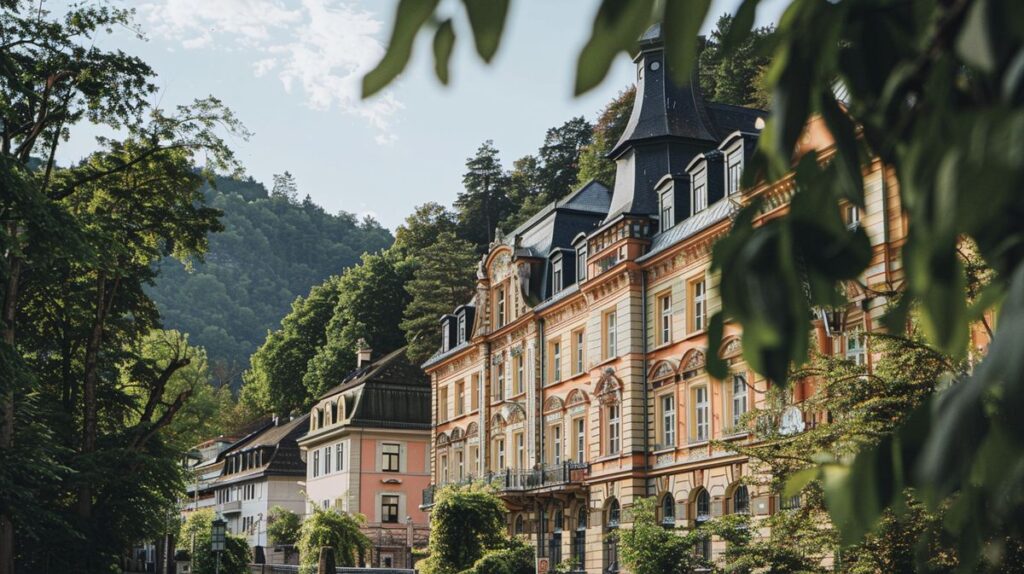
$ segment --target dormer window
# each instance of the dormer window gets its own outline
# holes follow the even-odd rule
[[[729,152],[726,162],[726,196],[740,193],[740,184],[743,167],[743,153],[742,146]]]
[[[693,180],[691,202],[692,208],[691,215],[695,214],[707,208],[707,182],[706,171],[703,170],[694,176]]]
[[[552,267],[553,271],[552,276],[552,292],[556,293],[562,290],[563,286],[563,269],[562,260],[560,257],[552,261]]]
[[[448,321],[446,320],[442,322],[442,349],[446,351],[450,349],[451,347],[449,334]]]
[[[587,271],[586,267],[587,263],[587,250],[585,243],[576,249],[576,264],[577,282],[581,282],[585,280],[587,276]]]
[[[665,231],[673,226],[674,220],[673,191],[671,188],[662,193],[660,199],[660,230]]]
[[[465,314],[460,314],[458,321],[458,343],[460,344],[466,341],[466,318]]]
[[[847,227],[852,231],[856,231],[860,225],[860,210],[856,205],[848,204],[845,208],[845,217],[844,217]]]

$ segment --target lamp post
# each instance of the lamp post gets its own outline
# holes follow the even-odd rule
[[[217,518],[211,523],[211,549],[215,554],[215,573],[219,574],[220,561],[221,553],[225,550],[226,540],[226,523],[223,519]]]

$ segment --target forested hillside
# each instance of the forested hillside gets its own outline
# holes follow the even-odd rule
[[[267,331],[277,328],[296,297],[307,294],[312,286],[358,262],[363,252],[374,252],[390,246],[393,240],[390,232],[371,219],[360,220],[350,213],[329,214],[309,199],[299,200],[291,175],[276,176],[272,192],[260,182],[217,177],[214,186],[203,189],[209,206],[222,210],[223,232],[210,234],[208,252],[204,261],[193,261],[189,267],[172,258],[166,258],[157,265],[159,274],[149,293],[156,302],[166,328],[189,333],[191,343],[206,348],[214,378],[236,384],[249,362],[249,356],[267,336]]]

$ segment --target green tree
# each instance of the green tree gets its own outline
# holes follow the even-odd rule
[[[613,186],[615,178],[615,162],[606,157],[618,141],[625,129],[634,103],[636,92],[635,85],[621,91],[602,111],[593,127],[592,142],[583,149],[580,155],[577,186],[581,186],[592,180],[598,181],[608,186]]]
[[[390,352],[404,346],[405,339],[400,327],[404,310],[411,297],[404,287],[411,275],[411,265],[404,264],[390,249],[376,254],[365,254],[361,263],[345,271],[338,282],[339,297],[332,317],[326,327],[326,340],[309,362],[303,381],[309,396],[314,398],[339,382],[356,367],[356,354],[361,340],[365,341],[377,355]]]
[[[620,537],[622,562],[635,574],[681,574],[693,572],[700,564],[694,553],[692,539],[697,533],[685,537],[670,529],[666,529],[656,518],[656,505],[653,498],[640,498],[635,500],[632,506],[633,523],[631,527],[609,535]]]
[[[365,564],[366,555],[373,544],[361,530],[366,520],[361,514],[351,514],[333,510],[325,510],[314,508],[313,514],[306,517],[300,529],[298,544],[302,566],[314,566],[319,562],[320,548],[330,546],[334,551],[336,564],[341,567],[352,567]]]
[[[508,179],[503,170],[497,150],[489,139],[479,147],[474,157],[468,158],[466,164],[466,172],[463,177],[464,190],[459,193],[455,202],[455,207],[457,211],[459,236],[475,245],[478,251],[483,252],[494,238],[494,233],[499,223],[514,210],[514,206],[508,194]]]
[[[462,485],[449,485],[438,492],[430,516],[431,534],[428,547],[429,556],[423,563],[422,569],[425,574],[455,574],[474,566],[490,551],[510,548],[505,526],[505,504],[491,492],[488,486],[481,484]]]
[[[770,109],[771,95],[765,81],[764,72],[770,63],[767,47],[775,27],[771,26],[753,28],[742,42],[727,49],[722,46],[735,18],[729,14],[723,14],[718,18],[714,29],[707,38],[699,57],[699,81],[704,97],[715,102],[766,109]]]
[[[180,546],[190,553],[192,572],[199,574],[213,574],[217,572],[224,574],[248,574],[252,555],[245,537],[227,534],[225,549],[219,556],[219,568],[217,553],[212,551],[212,523],[215,517],[212,509],[203,509],[191,513],[181,527],[177,537]]]
[[[404,312],[401,328],[405,334],[410,360],[416,363],[426,360],[440,347],[439,318],[458,306],[469,302],[474,292],[476,255],[472,244],[456,237],[450,233],[443,233],[437,237],[437,241],[417,256],[417,267],[413,279],[405,285],[411,299]]]
[[[309,363],[326,341],[327,336],[326,329],[334,314],[340,295],[340,278],[332,277],[323,283],[312,288],[306,298],[300,297],[292,303],[292,311],[282,319],[280,329],[268,334],[266,341],[251,357],[251,366],[244,376],[245,384],[243,389],[250,386],[256,387],[246,392],[245,399],[255,402],[264,398],[270,402],[256,404],[255,415],[273,412],[284,414],[305,408],[313,398],[304,385],[303,381]]]
[[[909,238],[899,250],[907,295],[885,322],[892,333],[900,333],[908,310],[919,305],[922,330],[937,348],[958,358],[967,355],[971,325],[1003,299],[988,355],[972,372],[955,374],[960,383],[929,396],[893,435],[858,453],[853,462],[828,465],[824,486],[829,512],[847,545],[861,541],[890,507],[899,506],[906,488],[916,489],[931,511],[948,502],[957,519],[944,526],[959,543],[961,570],[971,569],[984,555],[978,540],[1021,535],[1018,518],[1024,506],[1024,466],[1007,467],[1004,461],[1024,458],[1024,430],[1015,415],[1024,404],[1024,363],[1018,349],[1024,317],[1024,233],[1015,214],[1024,212],[1020,164],[1024,143],[1017,135],[1024,124],[1024,86],[1017,56],[1024,42],[1022,3],[1003,0],[924,1],[912,4],[881,2],[791,2],[773,35],[765,80],[772,93],[772,114],[762,132],[757,153],[744,170],[745,183],[773,182],[792,173],[794,151],[808,121],[819,116],[836,141],[836,153],[825,166],[811,153],[796,167],[792,202],[783,216],[753,227],[761,202],[746,206],[735,219],[732,233],[715,245],[712,265],[721,272],[722,310],[709,320],[710,349],[721,344],[725,316],[743,326],[744,355],[750,365],[777,385],[786,385],[791,370],[807,362],[811,310],[843,303],[836,284],[858,278],[872,260],[865,231],[848,232],[838,212],[841,201],[864,207],[862,167],[870,152],[887,166],[886,183],[899,189]],[[686,81],[698,56],[698,34],[711,3],[602,0],[595,16],[592,35],[581,51],[576,70],[576,94],[600,84],[618,53],[634,51],[636,40],[653,21],[661,22],[668,66],[677,81]],[[400,4],[386,55],[363,79],[364,97],[379,91],[405,68],[415,36],[438,8]],[[966,274],[956,249],[965,238],[973,242],[994,276],[980,303],[969,305],[963,296]],[[499,45],[508,6],[493,10],[468,10],[479,56],[489,62]],[[721,44],[728,54],[750,37],[759,0],[743,0]],[[435,50],[438,75],[446,78],[450,50]],[[725,376],[728,367],[711,354],[707,370],[715,377]],[[455,41],[450,20],[442,38]]]
[[[175,331],[154,330],[139,342],[139,349],[130,369],[121,374],[126,394],[138,396],[140,416],[145,416],[145,408],[151,408],[156,419],[167,415],[173,404],[146,405],[148,390],[140,395],[138,381],[154,380],[165,386],[164,394],[175,397],[183,397],[181,406],[161,432],[166,443],[174,449],[184,452],[205,439],[225,433],[224,423],[230,420],[233,403],[230,388],[225,386],[215,387],[212,383],[204,349],[189,345],[189,336]]]
[[[416,256],[422,251],[435,243],[438,237],[444,233],[457,233],[456,215],[440,204],[433,202],[429,202],[418,206],[414,210],[396,230],[393,249],[402,259],[408,259]]]
[[[274,544],[280,546],[288,546],[296,544],[299,538],[302,523],[302,519],[298,514],[278,505],[274,505],[270,510],[267,522],[267,535]]]

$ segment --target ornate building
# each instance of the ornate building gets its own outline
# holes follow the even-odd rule
[[[551,205],[509,234],[496,240],[480,263],[475,298],[441,319],[444,347],[424,364],[433,388],[432,486],[424,491],[423,506],[429,510],[435,486],[482,477],[492,480],[508,507],[510,531],[527,535],[536,543],[538,559],[552,565],[572,558],[583,572],[613,572],[619,569],[615,530],[630,521],[629,508],[637,497],[657,497],[661,521],[690,529],[713,517],[735,512],[764,515],[798,502],[742,484],[750,469],[747,460],[712,440],[743,442],[754,439],[742,416],[765,400],[766,382],[746,366],[741,354],[738,326],[727,324],[723,347],[707,349],[707,320],[720,306],[716,275],[709,271],[711,245],[729,230],[733,213],[756,196],[765,198],[759,222],[785,211],[793,187],[790,179],[742,190],[739,177],[758,139],[763,111],[705,102],[695,82],[677,87],[665,73],[660,28],[655,26],[641,38],[637,64],[637,97],[626,130],[610,155],[618,163],[614,191],[593,182]],[[877,161],[865,170],[866,209],[843,208],[847,224],[864,227],[873,247],[873,261],[860,283],[869,287],[896,284],[901,271],[896,253],[906,231],[894,185],[883,185],[888,175]],[[884,301],[853,292],[843,331],[830,331],[818,320],[817,339],[822,350],[840,353],[870,366],[872,356],[859,332],[874,328]],[[813,149],[824,159],[832,153],[833,142],[821,123],[810,123],[801,142],[801,153]],[[814,415],[801,413],[798,405],[813,389],[796,385],[788,424],[797,430],[814,423]],[[711,378],[704,369],[707,353],[717,353],[729,360],[731,373],[724,381]],[[723,542],[709,538],[700,550],[712,559],[725,547]]]

